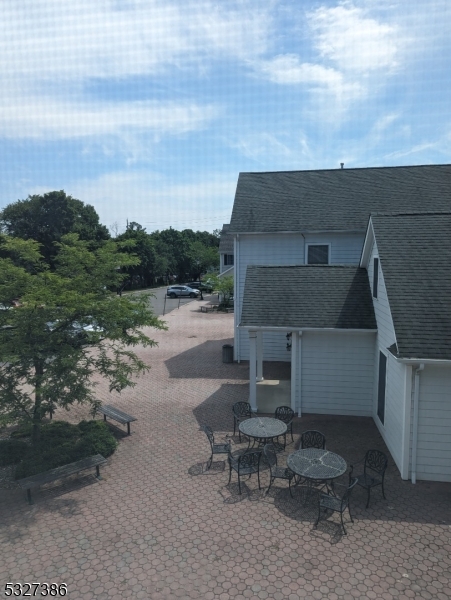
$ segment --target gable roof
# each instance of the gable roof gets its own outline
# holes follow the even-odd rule
[[[240,327],[319,328],[358,329],[377,329],[368,277],[366,269],[354,266],[342,265],[338,266],[324,265],[303,265],[299,266],[247,266]]]
[[[230,254],[234,254],[234,241],[233,236],[229,232],[230,224],[224,224],[220,236],[219,253]]]
[[[240,173],[235,198],[229,231],[233,233],[333,231],[365,231],[370,212],[449,210],[451,203],[451,165],[426,165],[421,166],[365,168],[255,173]]]
[[[451,211],[444,213],[376,214],[371,216],[370,224],[372,224],[397,340],[397,356],[404,358],[442,359],[451,360]]]

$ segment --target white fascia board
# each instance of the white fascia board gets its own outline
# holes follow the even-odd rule
[[[377,333],[377,329],[368,329],[334,328],[301,328],[295,327],[257,326],[250,326],[238,325],[238,328],[245,330],[252,331],[270,331],[291,332],[295,331],[299,333],[306,332],[323,332],[328,333],[332,332],[337,333],[343,332],[350,333]]]
[[[375,239],[373,226],[372,224],[371,215],[370,215],[367,229],[363,246],[362,251],[360,262],[360,267],[367,268],[369,259],[373,245]]]
[[[231,271],[233,271],[234,267],[234,265],[233,265],[226,270],[219,274],[218,277],[221,277],[225,275]]]

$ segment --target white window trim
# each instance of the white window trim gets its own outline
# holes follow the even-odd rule
[[[332,264],[331,261],[331,243],[323,242],[306,242],[305,245],[305,264],[309,264],[308,261],[308,250],[310,246],[328,246],[328,265]]]

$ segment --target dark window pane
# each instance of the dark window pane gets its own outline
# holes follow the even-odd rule
[[[308,245],[308,264],[329,264],[329,245]]]
[[[378,278],[379,264],[379,260],[378,258],[374,258],[373,265],[373,297],[376,298],[378,297]]]
[[[224,257],[224,266],[233,266],[234,264],[234,255],[232,254],[225,254]]]
[[[379,369],[378,392],[378,403],[377,414],[382,424],[384,424],[385,412],[385,402],[386,380],[386,366],[387,358],[381,351],[379,354]]]

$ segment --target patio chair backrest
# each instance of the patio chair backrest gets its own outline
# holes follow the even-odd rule
[[[252,415],[251,406],[249,403],[245,402],[238,402],[233,405],[232,409],[234,414],[237,418],[241,418],[249,416],[250,418]]]
[[[209,426],[205,425],[201,425],[203,426],[201,427],[205,434],[206,434],[212,448],[213,448],[214,442],[214,435],[212,430]]]
[[[247,452],[239,456],[238,461],[239,469],[246,469],[250,468],[254,469],[258,469],[261,453],[253,451],[255,452]]]
[[[342,511],[348,506],[349,500],[351,495],[354,488],[357,484],[358,482],[358,478],[354,478],[350,481],[349,485],[346,490],[342,497],[341,502],[341,507]]]
[[[314,430],[310,430],[302,433],[301,438],[301,449],[312,448],[325,449],[326,441],[325,436],[321,432]]]
[[[287,424],[291,423],[295,413],[294,412],[292,408],[288,406],[280,406],[276,408],[275,413],[275,418],[282,421]]]
[[[271,471],[272,471],[274,467],[277,467],[277,457],[274,446],[271,444],[266,444],[263,449],[263,453],[270,467]]]
[[[375,472],[380,475],[384,474],[388,464],[388,459],[386,455],[382,452],[378,450],[373,449],[366,452],[364,463],[364,472],[366,473],[367,469],[371,470]]]

